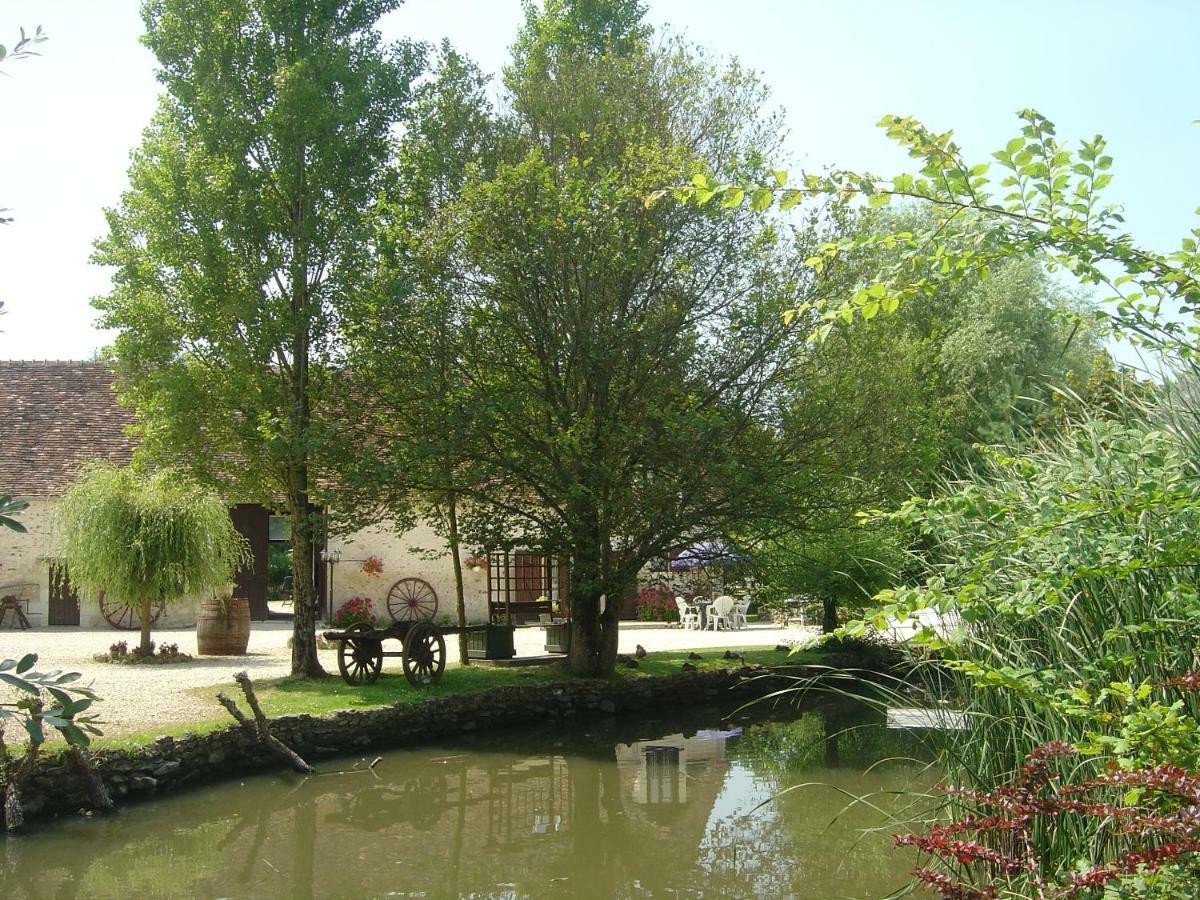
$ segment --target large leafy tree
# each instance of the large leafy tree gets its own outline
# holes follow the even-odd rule
[[[245,538],[238,533],[220,496],[173,470],[162,469],[152,474],[100,464],[84,470],[64,495],[56,510],[61,554],[77,587],[92,593],[105,591],[136,606],[140,627],[140,649],[149,655],[152,611],[156,605],[175,603],[189,595],[218,590],[232,582],[235,570],[249,559]]]
[[[652,37],[636,2],[553,2],[530,8],[504,79],[505,104],[489,146],[494,156],[474,168],[420,241],[435,254],[457,304],[451,359],[457,487],[471,499],[469,532],[478,543],[531,545],[570,556],[572,632],[569,665],[578,675],[609,672],[617,647],[617,602],[645,563],[698,534],[712,534],[776,508],[789,487],[772,486],[792,446],[781,439],[781,381],[802,341],[783,325],[781,310],[794,294],[790,239],[748,212],[645,207],[644,195],[677,167],[716,167],[733,175],[762,174],[761,151],[772,152],[776,124],[761,115],[764,93],[753,77],[735,66],[718,70],[679,42]],[[792,429],[797,444],[821,428]]]
[[[486,96],[487,80],[472,63],[444,42],[435,57],[432,77],[416,88],[406,130],[397,151],[396,168],[402,188],[382,205],[384,220],[378,290],[361,296],[347,327],[347,391],[361,400],[344,409],[331,434],[343,448],[338,494],[354,525],[383,520],[400,529],[411,523],[414,514],[430,523],[447,539],[455,576],[455,606],[459,625],[466,623],[459,516],[464,487],[472,476],[461,451],[461,387],[456,359],[461,347],[462,299],[446,253],[428,244],[438,219],[459,194],[467,177],[490,158],[495,125]],[[466,633],[459,639],[460,663],[467,664]]]
[[[238,497],[285,507],[290,516],[295,614],[292,666],[294,675],[322,674],[315,647],[314,533],[319,524],[313,461],[319,435],[315,422],[342,399],[331,383],[341,312],[371,282],[374,201],[388,184],[394,126],[403,114],[421,56],[411,44],[386,45],[374,27],[379,18],[399,5],[399,0],[342,0],[307,4],[284,0],[152,0],[144,5],[145,42],[156,54],[165,91],[130,169],[130,186],[118,208],[107,212],[109,232],[97,245],[96,261],[115,267],[112,292],[96,300],[101,326],[119,330],[111,352],[121,395],[137,412],[143,453],[180,464]]]

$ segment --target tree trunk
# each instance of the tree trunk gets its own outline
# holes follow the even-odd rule
[[[837,605],[836,599],[826,596],[823,600],[822,633],[828,634],[836,630],[838,626]]]
[[[290,498],[290,507],[294,614],[291,665],[291,675],[299,677],[321,677],[326,674],[318,659],[315,633],[317,605],[313,575],[313,554],[312,523],[306,491],[297,491]]]
[[[457,497],[451,492],[448,501],[448,520],[450,532],[449,538],[455,582],[456,617],[457,625],[461,628],[466,626],[465,596],[457,519]],[[464,666],[469,665],[468,648],[468,637],[465,631],[460,631],[458,637],[459,663]]]
[[[577,588],[572,591],[570,603],[571,617],[571,636],[568,657],[568,669],[573,675],[590,677],[607,676],[613,672],[617,655],[618,635],[617,605],[614,601],[606,603],[604,613],[600,612],[602,595],[594,590],[581,590]]]
[[[306,178],[306,149],[302,142],[295,147],[291,210],[291,254],[289,282],[292,318],[290,340],[290,369],[287,382],[289,396],[288,421],[290,442],[286,473],[291,530],[294,614],[291,675],[301,677],[321,677],[326,674],[317,658],[315,629],[317,606],[314,584],[313,525],[310,500],[309,471],[312,414],[310,364],[311,339],[314,317],[309,289],[307,218],[310,204]]]
[[[143,657],[150,655],[151,651],[151,623],[152,613],[151,600],[147,594],[138,599],[138,612],[140,629],[139,650]]]

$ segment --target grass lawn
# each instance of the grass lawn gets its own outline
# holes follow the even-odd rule
[[[448,666],[439,684],[420,690],[411,687],[399,670],[399,660],[391,660],[394,669],[384,671],[375,684],[350,686],[335,673],[321,681],[283,678],[255,682],[255,689],[265,713],[271,717],[295,714],[325,715],[340,710],[368,708],[400,703],[417,703],[429,698],[471,693],[506,685],[545,684],[570,678],[560,665],[518,667],[470,666]],[[742,664],[740,659],[728,660],[722,657],[726,649],[683,650],[651,653],[639,661],[639,668],[629,669],[618,663],[615,677],[632,678],[679,673],[685,662],[702,671],[737,667]],[[190,732],[201,733],[224,727],[233,720],[223,715],[206,721],[159,728],[149,732],[97,739],[94,746],[102,748],[132,748],[164,735],[177,737]],[[821,651],[804,651],[790,655],[770,648],[730,648],[742,657],[747,665],[796,665],[821,662]],[[248,712],[240,690],[233,683],[221,689]],[[217,687],[192,688],[192,693],[207,698],[214,697]],[[703,659],[688,660],[691,652],[697,652]]]

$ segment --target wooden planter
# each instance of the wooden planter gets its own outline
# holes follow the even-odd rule
[[[514,635],[515,627],[510,625],[486,625],[483,629],[467,632],[468,650],[468,659],[510,659],[515,656]]]
[[[547,625],[545,649],[547,653],[568,654],[570,645],[570,621],[566,622],[559,622]]]
[[[199,655],[242,655],[246,653],[250,635],[250,616],[249,599],[242,597],[234,597],[227,599],[208,598],[202,601],[201,608],[196,620],[197,647]]]

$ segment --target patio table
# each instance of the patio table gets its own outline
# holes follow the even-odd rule
[[[699,617],[699,630],[704,631],[707,626],[707,621],[708,609],[712,603],[712,599],[699,596],[688,602],[697,609]]]

